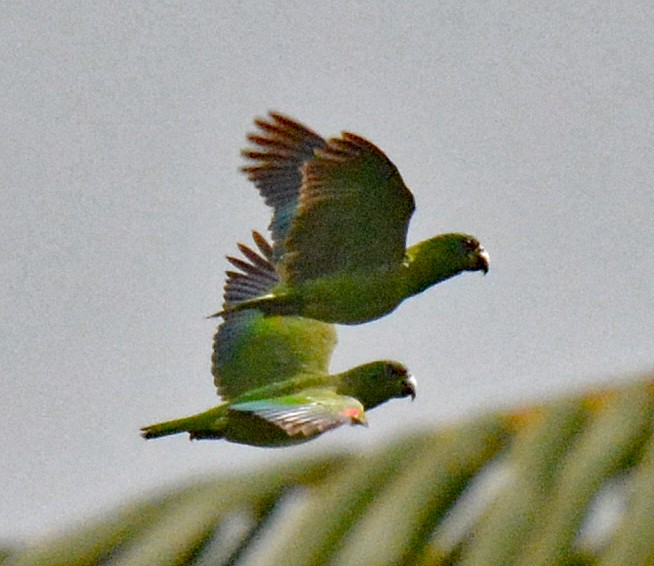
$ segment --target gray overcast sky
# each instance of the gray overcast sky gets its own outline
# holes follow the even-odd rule
[[[645,2],[579,2],[415,2],[399,9],[396,2],[107,2],[102,4],[70,2],[3,3],[0,20],[2,108],[0,220],[2,427],[0,538],[25,537],[55,530],[133,496],[207,471],[240,469],[336,447],[361,447],[382,442],[401,431],[456,421],[486,410],[604,382],[614,374],[635,375],[654,366],[654,260],[654,4]],[[225,255],[268,223],[268,211],[238,169],[245,135],[253,118],[273,107],[330,136],[348,128],[379,145],[397,165],[418,201],[408,239],[412,243],[440,232],[459,230],[478,235],[492,256],[490,275],[465,274],[403,304],[391,317],[363,326],[342,329],[332,368],[339,370],[379,357],[403,360],[420,382],[417,401],[395,401],[370,414],[370,427],[336,431],[302,447],[267,451],[217,442],[190,443],[184,436],[145,443],[138,435],[140,425],[195,413],[217,403],[210,373],[210,349],[215,323],[202,318],[220,307]]]

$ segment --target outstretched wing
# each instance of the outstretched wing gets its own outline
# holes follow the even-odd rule
[[[268,119],[256,119],[255,124],[261,132],[249,134],[247,138],[253,147],[242,150],[242,155],[252,163],[242,168],[250,180],[254,183],[268,206],[273,207],[273,215],[270,225],[273,242],[273,259],[278,260],[284,255],[284,244],[292,222],[296,215],[302,179],[301,166],[314,156],[314,150],[325,146],[325,140],[316,133],[299,123],[279,113],[269,112]]]
[[[302,169],[303,177],[298,210],[286,241],[286,251],[278,267],[281,278],[291,285],[341,272],[379,268],[403,261],[406,249],[406,236],[410,219],[415,207],[413,196],[404,183],[397,169],[381,150],[364,138],[346,132],[339,138],[330,139],[325,147],[315,151],[316,157],[306,162]]]
[[[280,427],[290,436],[313,436],[345,424],[366,424],[365,412],[361,403],[353,397],[339,395],[329,390],[315,390],[307,393],[240,403],[231,406],[229,410],[234,410],[252,413]]]
[[[218,392],[224,399],[231,399],[246,392],[282,381],[301,373],[326,373],[336,341],[336,332],[333,325],[310,319],[292,316],[284,317],[276,316],[264,317],[259,310],[246,310],[226,314],[214,338],[212,361],[212,371]],[[224,309],[237,303],[266,293],[279,282],[272,261],[272,249],[263,236],[254,231],[253,236],[258,252],[242,244],[238,246],[245,259],[231,257],[227,258],[238,271],[228,271],[224,292]]]
[[[238,243],[237,247],[246,259],[230,256],[226,257],[230,263],[240,271],[226,271],[227,278],[224,288],[224,297],[223,308],[228,309],[234,305],[245,300],[265,294],[280,282],[272,258],[272,247],[259,232],[252,231],[253,240],[259,251],[255,251],[243,244]]]

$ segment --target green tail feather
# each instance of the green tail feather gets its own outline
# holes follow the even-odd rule
[[[147,426],[141,429],[141,435],[146,439],[150,439],[165,436],[183,433],[189,433],[191,439],[198,438],[214,438],[218,439],[224,437],[225,415],[225,411],[224,406],[218,406],[199,414],[184,418],[172,420]]]

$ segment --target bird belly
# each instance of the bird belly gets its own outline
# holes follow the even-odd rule
[[[402,299],[397,292],[397,286],[386,278],[372,277],[340,277],[334,278],[324,278],[305,283],[302,290],[301,315],[309,318],[313,318],[327,322],[353,325],[377,319],[391,312],[398,306]]]

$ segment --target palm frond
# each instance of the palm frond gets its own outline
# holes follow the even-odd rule
[[[102,563],[133,565],[226,564],[291,565],[348,564],[385,565],[460,565],[654,564],[654,437],[651,430],[654,413],[654,375],[636,382],[479,417],[460,425],[403,436],[391,444],[361,455],[334,454],[242,474],[197,482],[131,503],[91,524],[10,552],[4,563],[14,565],[82,565]],[[608,492],[613,519],[603,519],[602,504]]]

